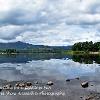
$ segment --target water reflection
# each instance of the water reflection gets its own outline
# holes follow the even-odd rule
[[[15,81],[18,80],[29,80],[33,79],[46,80],[64,80],[68,78],[73,78],[78,77],[84,75],[88,75],[90,73],[94,73],[96,76],[100,71],[100,66],[96,63],[100,63],[99,61],[100,57],[98,56],[92,56],[94,55],[88,56],[72,56],[68,56],[60,54],[53,54],[55,53],[45,54],[46,53],[40,54],[41,53],[37,54],[32,54],[23,55],[25,54],[19,55],[0,55],[0,79],[7,80]]]
[[[86,64],[91,64],[95,63],[100,64],[100,55],[73,55],[72,57],[73,61]]]
[[[85,75],[89,73],[94,73],[96,68],[99,68],[98,64],[83,64],[77,63],[69,59],[70,60],[56,59],[52,59],[50,60],[43,60],[45,61],[39,60],[35,61],[31,61],[27,63],[16,64],[14,63],[6,63],[0,64],[0,79],[9,80],[13,81],[14,80],[18,80],[37,79],[41,80],[42,78],[42,80],[46,79],[49,80],[47,79],[56,80],[65,80],[67,78],[74,78],[85,74]]]
[[[66,55],[57,53],[35,53],[31,54],[26,54],[12,55],[0,55],[0,63],[28,63],[30,61],[36,60],[34,61],[39,60],[44,60],[57,59],[61,59],[66,60],[67,59],[71,59],[75,62],[77,62],[87,64],[91,64],[95,63],[100,64],[100,55],[72,55],[74,56],[70,55]]]
[[[33,60],[44,60],[57,59],[64,59],[68,58],[71,59],[71,56],[67,56],[62,54],[56,53],[35,53],[31,54],[21,54],[17,55],[19,54],[15,55],[0,55],[0,63],[26,63]]]

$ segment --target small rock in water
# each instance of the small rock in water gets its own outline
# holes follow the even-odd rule
[[[0,93],[2,91],[1,87],[0,89]]]
[[[9,85],[6,85],[2,88],[7,90],[11,89],[12,85],[11,87],[11,84],[7,84]]]
[[[97,99],[100,99],[98,96]]]
[[[78,80],[81,78],[77,77],[75,78]]]
[[[0,93],[2,90],[2,86],[0,89]]]
[[[17,64],[17,66],[21,66],[21,64]]]
[[[79,98],[84,98],[82,96]]]
[[[15,86],[18,87],[19,87],[19,84],[21,83],[16,83]]]
[[[82,82],[81,85],[83,88],[87,88],[89,86],[89,82],[85,81],[87,82]]]
[[[30,87],[31,85],[32,87],[32,83],[30,82],[26,82],[25,85]]]
[[[16,87],[24,87],[27,86],[23,83],[18,83],[17,82]]]
[[[70,79],[65,80],[68,82],[70,82]]]
[[[93,85],[94,84],[90,85],[93,86]]]
[[[37,81],[33,83],[38,84],[40,83]]]
[[[96,99],[92,96],[88,96],[85,100],[94,100]]]
[[[47,84],[47,85],[52,86],[54,83],[51,81],[50,80]]]

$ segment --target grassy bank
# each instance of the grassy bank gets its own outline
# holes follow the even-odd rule
[[[69,55],[100,55],[100,52],[95,52],[87,51],[89,52],[83,51],[77,51],[67,50],[69,51],[64,51],[64,54]]]

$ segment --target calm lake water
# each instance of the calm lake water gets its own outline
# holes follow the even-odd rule
[[[100,67],[99,63],[100,61],[100,57],[98,56],[67,56],[59,54],[40,54],[40,53],[38,54],[16,55],[0,55],[0,79],[5,80],[13,81],[26,80],[60,80],[66,80],[68,78],[73,78],[82,76],[93,75],[99,75],[100,73]]]

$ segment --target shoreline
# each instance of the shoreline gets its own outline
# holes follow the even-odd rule
[[[69,51],[65,51],[64,54],[69,55],[100,55],[100,52],[96,52],[88,51],[89,52],[83,51],[77,51],[67,50]]]
[[[100,81],[99,76],[95,77],[96,76],[89,76],[83,76],[78,78],[70,79],[68,80],[70,81],[63,80],[65,81],[53,81],[54,84],[50,86],[46,84],[48,83],[46,82],[40,82],[32,80],[29,81],[27,81],[32,83],[34,87],[32,91],[32,88],[31,90],[25,89],[27,90],[5,90],[1,91],[2,93],[4,92],[8,95],[1,96],[0,94],[0,98],[6,98],[6,97],[8,98],[4,100],[10,100],[12,98],[16,100],[18,99],[21,100],[34,100],[31,98],[35,98],[35,100],[48,100],[46,99],[51,100],[51,99],[56,100],[74,100],[72,99],[77,100],[99,100],[100,98],[100,91],[99,87]],[[17,83],[27,82],[26,81],[22,81],[22,80],[20,81],[16,81],[6,82],[6,81],[1,85],[5,85],[10,84],[13,86]],[[81,85],[82,81],[83,83],[84,81],[88,81],[89,82],[89,86],[87,88],[83,88]],[[18,95],[18,93],[23,93],[22,95]],[[41,93],[41,95],[35,94],[36,93]],[[43,88],[44,86],[45,88],[45,89]],[[15,96],[14,94],[15,92]],[[16,94],[17,92],[17,96]],[[58,92],[58,96],[57,94]],[[25,93],[27,94],[24,94]]]

